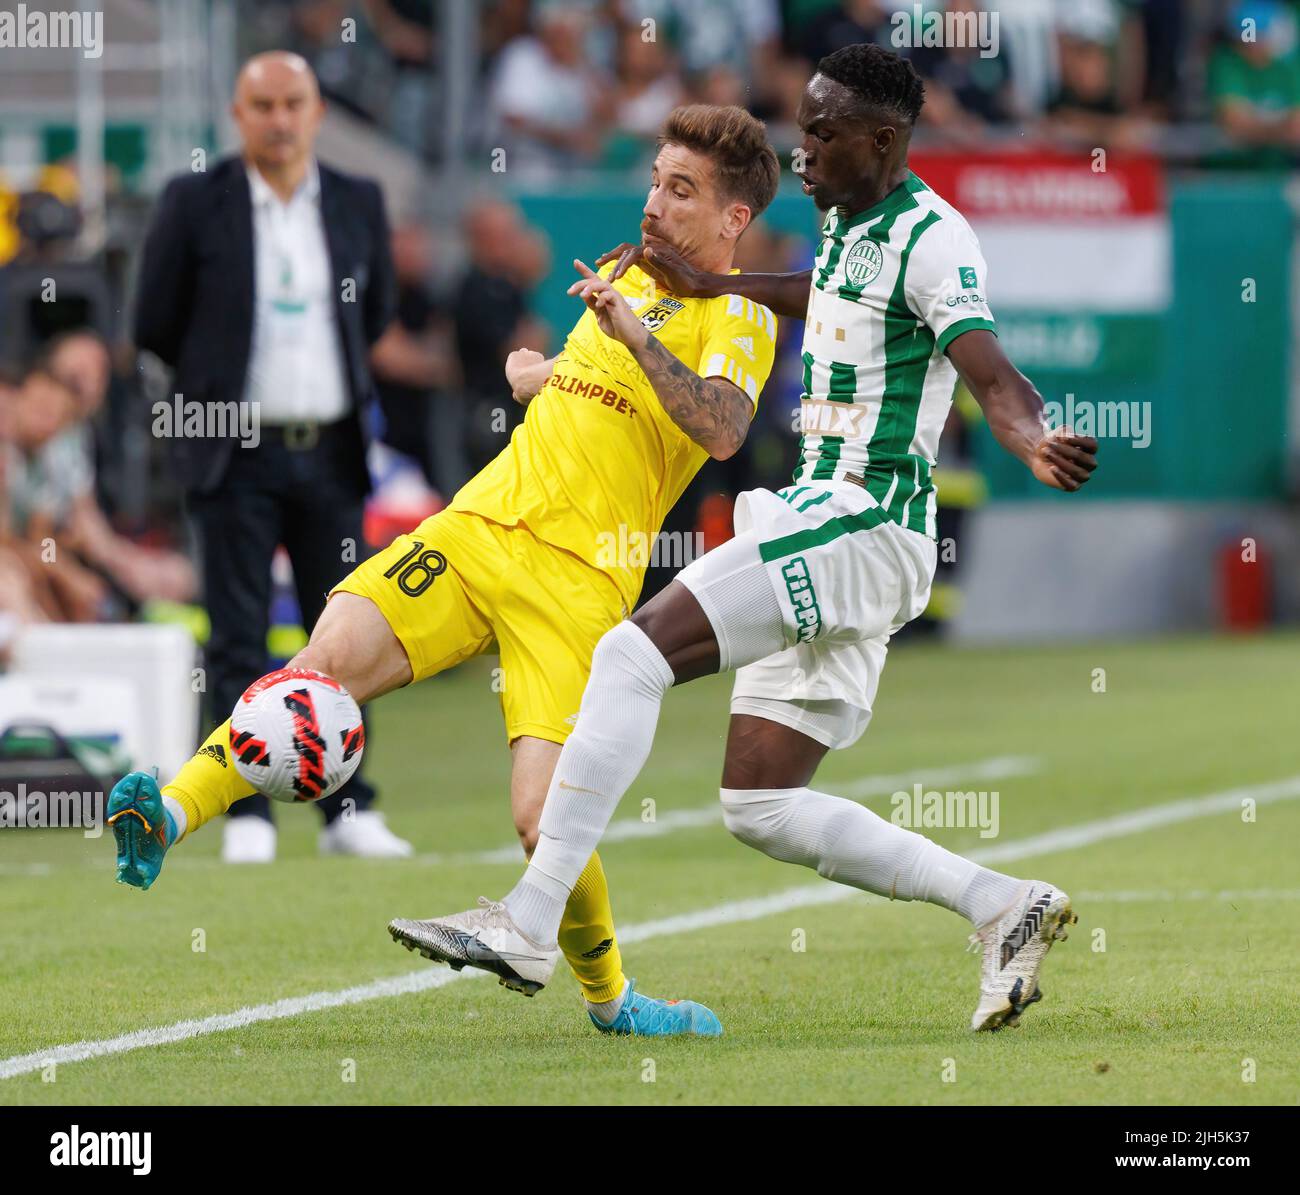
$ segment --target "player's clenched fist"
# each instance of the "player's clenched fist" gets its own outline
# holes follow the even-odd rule
[[[606,335],[619,341],[634,352],[645,346],[649,333],[623,297],[613,286],[580,260],[575,259],[573,265],[583,278],[569,287],[567,293],[580,297],[595,314],[599,328]]]
[[[1069,492],[1075,491],[1088,481],[1097,466],[1098,441],[1093,437],[1077,435],[1070,427],[1048,430],[1035,447],[1029,464],[1033,475],[1043,484]]]
[[[519,348],[509,354],[505,363],[505,373],[512,392],[513,400],[524,405],[536,394],[539,387],[538,369],[546,364],[546,359],[542,353],[528,348]]]

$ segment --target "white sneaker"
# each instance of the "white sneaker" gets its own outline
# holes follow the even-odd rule
[[[972,948],[982,947],[981,997],[971,1023],[973,1031],[995,1030],[1005,1026],[1016,1026],[1023,1011],[1043,997],[1038,982],[1038,972],[1052,942],[1067,938],[1066,926],[1077,921],[1067,894],[1041,881],[1026,881],[1008,907],[970,937]]]
[[[517,928],[504,904],[479,897],[479,908],[425,921],[396,919],[389,923],[389,931],[395,941],[433,961],[447,962],[457,972],[467,964],[498,975],[503,986],[532,997],[548,983],[559,956],[558,945],[547,948],[532,941]]]
[[[319,838],[319,849],[322,854],[339,854],[370,858],[405,858],[414,855],[414,846],[396,835],[387,827],[382,813],[366,810],[356,812],[350,816],[341,816],[322,829]]]
[[[277,832],[273,823],[259,816],[243,816],[224,819],[221,856],[222,862],[234,864],[262,864],[274,862],[276,854]]]

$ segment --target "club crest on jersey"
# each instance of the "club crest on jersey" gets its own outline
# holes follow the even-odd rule
[[[642,324],[650,332],[656,332],[675,314],[684,308],[685,304],[678,300],[667,297],[661,297],[641,317]]]
[[[874,281],[881,271],[883,260],[883,255],[879,245],[875,240],[864,237],[856,242],[849,251],[845,260],[845,273],[848,283],[854,287],[861,288]]]

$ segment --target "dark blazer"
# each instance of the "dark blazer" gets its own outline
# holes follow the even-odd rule
[[[155,354],[175,370],[173,390],[187,401],[226,402],[242,398],[249,362],[254,320],[254,260],[252,204],[244,162],[234,156],[218,161],[209,172],[181,174],[169,181],[157,205],[143,251],[135,312],[135,343]],[[377,183],[319,165],[321,209],[333,274],[335,307],[359,444],[364,446],[369,436],[367,410],[373,391],[367,353],[394,315],[396,291],[383,198]],[[178,437],[171,439],[172,458],[183,485],[201,494],[216,489],[226,471],[236,442],[227,437],[205,439]],[[355,282],[354,302],[343,302],[344,279]]]

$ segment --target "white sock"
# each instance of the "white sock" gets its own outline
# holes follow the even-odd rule
[[[176,842],[180,841],[186,833],[188,825],[187,815],[182,805],[174,797],[164,794],[162,799],[165,810],[172,815],[176,828]]]
[[[618,995],[609,1001],[595,1003],[584,1000],[587,1008],[602,1024],[609,1025],[615,1020],[622,1008],[628,991],[628,982],[625,978],[623,986]]]
[[[956,911],[980,927],[1011,902],[1022,881],[992,871],[948,851],[915,832],[898,827],[855,802],[805,788],[753,790],[721,789],[724,823],[735,837],[772,857],[813,868],[823,877],[893,899],[926,901]]]
[[[639,773],[650,753],[662,699],[675,678],[666,660],[642,630],[626,620],[602,636],[593,655],[591,673],[581,703],[578,721],[558,760],[539,823],[538,843],[523,878],[505,899],[515,925],[538,944],[554,943],[568,896],[595,849],[621,797]]]

